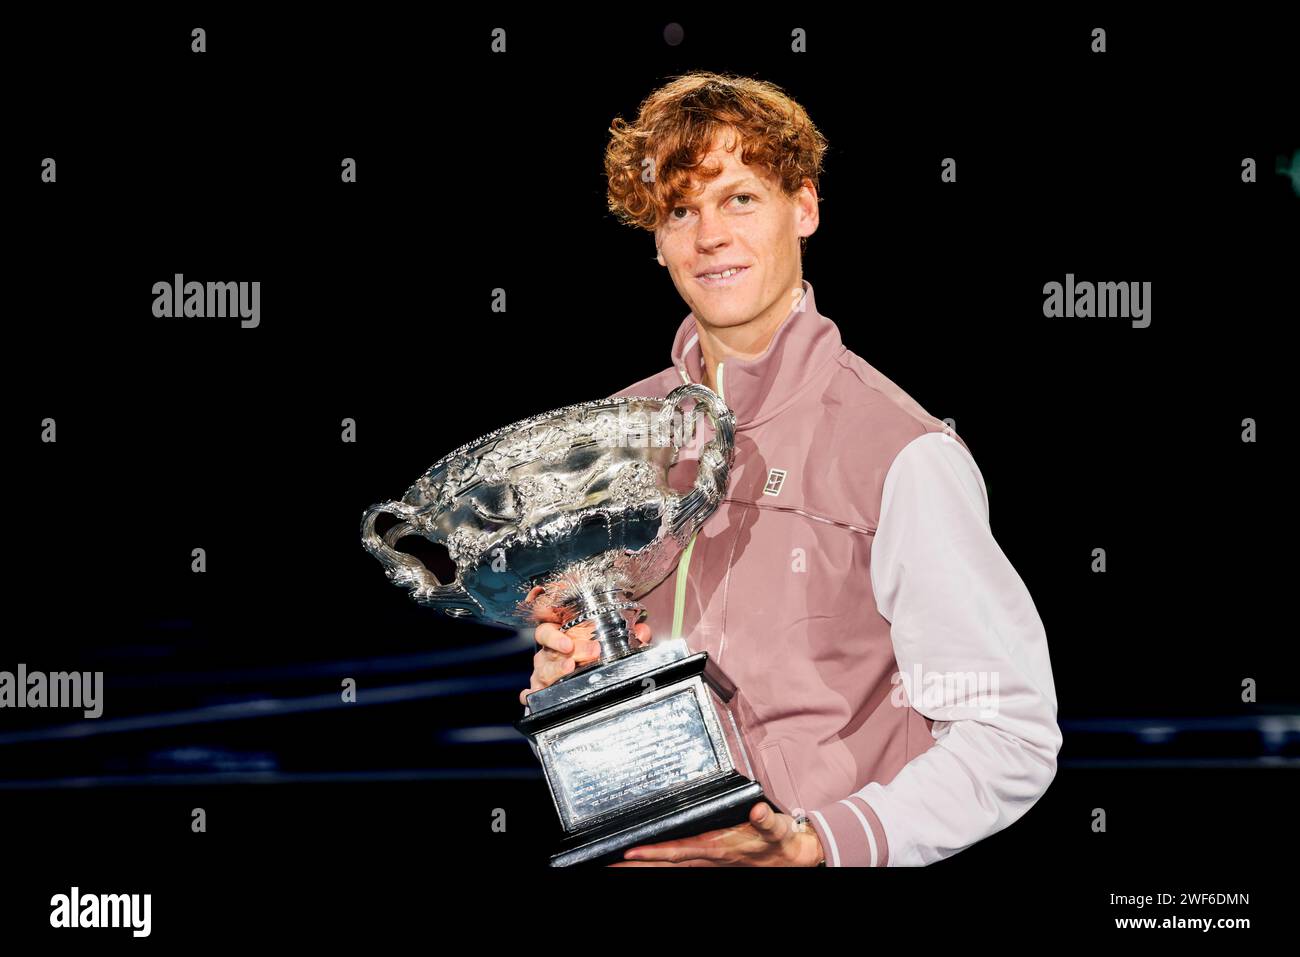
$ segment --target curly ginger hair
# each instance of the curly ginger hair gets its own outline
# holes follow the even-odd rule
[[[604,160],[610,210],[620,222],[650,231],[658,229],[681,199],[704,185],[694,179],[711,180],[721,173],[721,167],[703,167],[702,162],[715,137],[728,131],[738,134],[742,163],[756,165],[776,178],[787,198],[794,196],[808,178],[817,192],[827,141],[813,123],[804,108],[774,84],[732,74],[693,72],[676,77],[649,95],[641,104],[633,124],[618,116],[611,122]]]

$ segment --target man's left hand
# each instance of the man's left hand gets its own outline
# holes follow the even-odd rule
[[[747,823],[686,838],[639,846],[625,850],[624,859],[608,866],[815,866],[823,859],[822,848],[815,832],[810,829],[798,830],[793,816],[774,812],[766,802],[759,802],[751,809]]]

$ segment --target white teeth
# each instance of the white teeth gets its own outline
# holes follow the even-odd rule
[[[715,279],[725,278],[740,272],[742,267],[734,267],[724,272],[720,273],[705,274],[702,278]]]

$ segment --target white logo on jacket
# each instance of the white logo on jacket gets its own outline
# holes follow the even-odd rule
[[[785,470],[774,468],[769,469],[767,481],[762,494],[776,496],[780,493],[782,486],[787,474]]]

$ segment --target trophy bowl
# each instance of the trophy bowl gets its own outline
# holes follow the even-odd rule
[[[734,454],[734,416],[713,391],[694,383],[677,388],[664,399],[637,397],[587,402],[526,418],[459,447],[431,466],[399,500],[373,506],[362,515],[362,545],[385,566],[387,577],[408,589],[415,600],[450,615],[513,628],[534,625],[556,612],[564,630],[592,619],[603,663],[630,654],[630,627],[645,611],[637,601],[671,573],[692,535],[722,500]],[[682,495],[670,487],[667,477],[703,408],[715,428],[715,437],[701,450],[694,488]],[[455,579],[442,583],[420,559],[395,547],[412,534],[444,548],[455,568]],[[386,514],[398,519],[380,534],[375,525]],[[680,409],[687,399],[697,400],[689,415]],[[540,585],[542,592],[529,602],[529,595]]]

